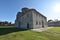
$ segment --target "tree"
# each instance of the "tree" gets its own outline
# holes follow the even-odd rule
[[[53,20],[48,20],[48,22],[53,22]]]
[[[4,24],[8,24],[8,21],[5,21]]]

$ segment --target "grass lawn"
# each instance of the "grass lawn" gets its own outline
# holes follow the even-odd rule
[[[5,25],[5,28],[3,27],[1,25],[0,30],[0,40],[60,40],[60,27],[58,27],[52,28],[42,32],[37,32],[30,30],[26,30],[18,29],[10,27],[7,27],[7,29]]]

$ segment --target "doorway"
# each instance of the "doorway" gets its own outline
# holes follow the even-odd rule
[[[42,26],[44,29],[44,22],[42,20]]]
[[[29,29],[29,23],[27,23],[27,29]]]
[[[20,21],[18,27],[22,26],[21,25],[21,22]]]

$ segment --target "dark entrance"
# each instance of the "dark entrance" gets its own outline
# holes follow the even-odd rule
[[[44,29],[44,22],[42,20],[42,26]]]
[[[29,29],[29,23],[27,23],[27,29]]]
[[[21,22],[19,22],[19,26],[18,27],[22,26],[21,25]]]

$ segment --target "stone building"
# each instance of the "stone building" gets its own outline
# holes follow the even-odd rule
[[[51,21],[53,22],[48,22],[48,26],[51,27],[51,26],[56,27],[58,27],[59,26],[60,28],[60,21]]]
[[[47,26],[47,18],[45,16],[38,12],[34,9],[22,8],[22,12],[18,12],[16,16],[15,25],[15,27],[19,28],[28,29],[29,29],[42,28],[48,27]]]

